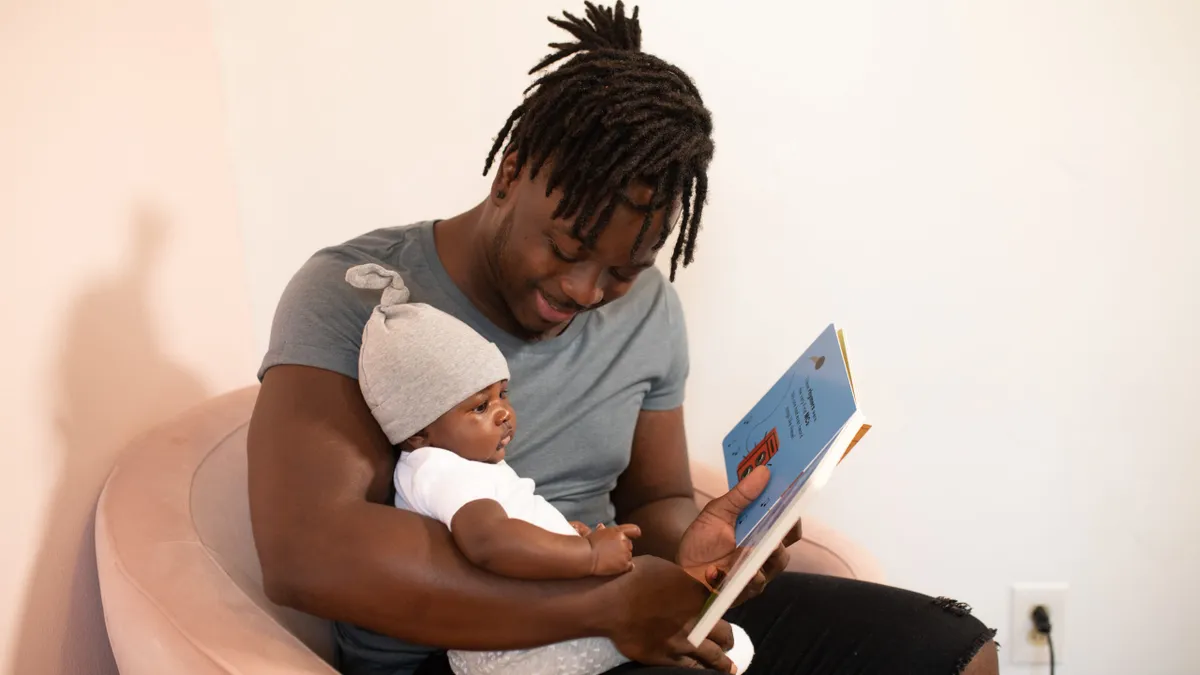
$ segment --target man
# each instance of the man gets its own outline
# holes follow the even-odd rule
[[[490,192],[479,205],[446,220],[381,230],[319,252],[295,275],[279,304],[249,437],[250,493],[254,531],[268,595],[277,602],[336,621],[342,671],[348,673],[448,673],[442,649],[517,649],[586,636],[608,636],[628,656],[658,673],[700,667],[727,670],[728,624],[721,624],[698,650],[685,642],[687,623],[699,613],[708,591],[688,571],[715,582],[734,556],[733,519],[764,486],[761,472],[698,513],[690,484],[682,407],[688,364],[685,322],[674,290],[652,264],[674,232],[670,278],[692,259],[707,188],[706,172],[713,152],[711,119],[693,82],[679,69],[640,51],[640,23],[618,3],[615,10],[588,5],[587,18],[550,19],[577,39],[561,45],[531,72],[563,62],[540,78],[508,119],[487,158],[485,174],[498,159]],[[401,272],[416,302],[425,302],[457,316],[499,346],[511,363],[511,400],[524,417],[521,431],[508,448],[509,463],[572,521],[640,525],[635,570],[612,580],[520,582],[487,574],[463,559],[443,525],[389,505],[394,453],[368,411],[355,381],[361,330],[378,294],[354,290],[343,279],[348,267],[371,261]],[[993,634],[958,603],[848,580],[784,573],[788,552],[780,548],[730,618],[744,627],[755,643],[757,673],[997,673]]]

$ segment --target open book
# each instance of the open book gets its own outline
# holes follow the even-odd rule
[[[769,483],[758,499],[744,510],[737,520],[736,537],[741,551],[732,568],[711,595],[688,639],[694,647],[703,641],[799,519],[813,495],[825,485],[837,465],[870,428],[857,403],[842,332],[831,323],[727,435],[722,446],[730,486],[734,485],[757,467],[766,463],[771,473]]]

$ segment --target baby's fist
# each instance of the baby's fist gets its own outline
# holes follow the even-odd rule
[[[601,523],[596,529],[586,536],[592,550],[592,574],[600,576],[610,576],[624,573],[632,569],[632,539],[639,537],[641,533],[636,525],[626,524],[607,529]]]

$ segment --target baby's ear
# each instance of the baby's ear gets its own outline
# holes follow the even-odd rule
[[[428,432],[424,429],[403,442],[402,442],[401,446],[403,450],[410,451],[429,446],[428,439]]]

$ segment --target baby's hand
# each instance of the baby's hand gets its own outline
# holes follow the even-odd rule
[[[592,531],[590,527],[583,523],[578,521],[570,521],[570,525],[576,530],[579,535],[585,537],[589,535]]]
[[[632,539],[639,537],[641,533],[637,525],[627,524],[607,529],[601,524],[586,537],[592,547],[592,574],[600,576],[610,576],[624,573],[632,569]]]

